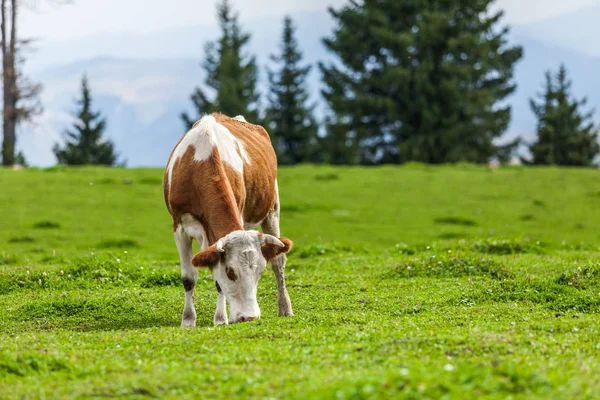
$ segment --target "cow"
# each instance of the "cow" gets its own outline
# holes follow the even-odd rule
[[[241,116],[231,118],[217,112],[202,117],[180,140],[171,154],[164,174],[163,187],[165,202],[173,221],[174,237],[180,260],[182,281],[185,293],[185,299],[181,327],[196,327],[196,312],[194,304],[194,291],[198,277],[197,267],[207,267],[212,273],[217,293],[214,324],[218,325],[256,320],[260,318],[260,310],[257,300],[258,281],[270,261],[277,283],[279,316],[292,316],[293,312],[285,281],[286,254],[292,249],[292,241],[280,235],[280,206],[277,179],[277,160],[269,135],[263,127],[249,123]],[[193,256],[192,240],[197,240],[201,251]],[[226,303],[230,305],[230,317],[227,316]],[[262,233],[255,230],[260,225]]]

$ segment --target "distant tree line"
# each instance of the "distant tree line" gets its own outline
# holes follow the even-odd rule
[[[281,163],[325,162],[335,164],[376,164],[415,161],[435,164],[458,162],[485,163],[494,158],[506,163],[516,155],[520,145],[528,146],[532,158],[522,160],[528,164],[590,165],[598,154],[597,127],[592,123],[592,113],[580,114],[585,102],[570,99],[570,86],[563,65],[555,83],[547,74],[548,84],[541,103],[530,102],[538,121],[537,138],[534,143],[525,143],[521,137],[501,145],[497,142],[506,131],[511,118],[511,110],[504,100],[515,91],[514,66],[524,55],[521,47],[508,44],[508,28],[501,23],[503,12],[491,12],[492,0],[463,1],[459,0],[350,0],[342,8],[328,10],[336,23],[336,29],[323,42],[335,59],[329,63],[318,63],[323,83],[321,93],[328,106],[320,125],[314,116],[315,105],[310,103],[307,78],[312,66],[303,63],[291,17],[285,17],[279,52],[271,57],[276,69],[267,71],[269,80],[266,107],[261,109],[260,95],[257,91],[258,69],[255,58],[246,51],[251,36],[243,30],[229,0],[222,0],[217,6],[221,37],[206,45],[206,57],[203,66],[207,74],[206,86],[211,93],[198,89],[191,95],[196,115],[181,114],[187,129],[202,115],[215,111],[233,115],[244,114],[248,120],[267,126]]]
[[[25,52],[33,40],[19,36],[18,24],[21,7],[30,3],[20,0],[0,0],[0,50],[2,58],[2,80],[3,98],[2,129],[2,150],[0,158],[3,166],[20,165],[28,165],[24,154],[17,151],[17,128],[21,124],[32,120],[43,111],[39,97],[42,87],[39,83],[33,82],[24,75],[22,66],[25,61]],[[76,102],[80,106],[72,129],[65,131],[65,146],[55,145],[54,150],[58,163],[69,165],[83,165],[87,164],[106,165],[117,165],[117,156],[113,144],[102,137],[107,122],[91,109],[92,100],[86,76],[82,82],[82,98]],[[71,2],[69,0],[52,0],[55,4]]]
[[[511,109],[504,100],[515,91],[514,66],[523,56],[522,47],[508,44],[508,27],[501,23],[503,12],[491,12],[492,0],[348,0],[344,7],[328,10],[336,23],[331,35],[322,41],[333,57],[333,61],[317,65],[322,79],[321,93],[326,105],[318,122],[307,81],[313,67],[305,62],[296,37],[296,27],[289,16],[284,19],[280,43],[267,70],[268,93],[261,95],[258,90],[259,70],[256,59],[248,50],[251,35],[244,31],[230,1],[220,0],[216,7],[221,36],[205,45],[205,57],[202,66],[206,73],[205,88],[196,88],[191,96],[195,112],[180,114],[187,130],[201,116],[217,111],[230,115],[244,115],[248,121],[264,125],[270,134],[281,164],[318,163],[366,165],[415,161],[434,164],[460,162],[485,163],[494,158],[504,163],[517,156],[520,148],[527,147],[531,157],[521,159],[524,164],[591,166],[599,155],[598,128],[593,121],[593,112],[583,110],[587,99],[577,100],[571,96],[571,84],[563,64],[555,75],[548,71],[543,93],[529,103],[538,121],[536,140],[527,144],[521,137],[498,145],[510,122]],[[22,50],[30,41],[17,39],[16,24],[20,0],[0,0],[3,98],[3,128],[2,161],[4,165],[26,162],[22,154],[16,152],[16,126],[38,115],[41,109],[38,95],[42,87],[27,80],[21,72]],[[113,143],[103,137],[106,121],[92,106],[92,98],[88,82],[84,76],[73,127],[64,132],[64,144],[54,146],[58,163],[70,165],[98,164],[118,165],[118,157]]]

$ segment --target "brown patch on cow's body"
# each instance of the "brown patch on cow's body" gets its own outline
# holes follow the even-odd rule
[[[214,244],[218,239],[233,231],[243,229],[242,221],[253,224],[260,223],[275,206],[276,198],[275,184],[277,171],[277,159],[267,132],[260,126],[236,120],[220,114],[212,114],[216,121],[228,129],[243,145],[249,161],[244,160],[238,147],[237,151],[244,162],[242,176],[230,165],[221,161],[218,149],[214,147],[211,155],[207,160],[199,162],[194,160],[195,147],[191,145],[173,165],[171,183],[166,170],[163,185],[165,201],[173,219],[173,230],[177,228],[184,214],[190,214],[202,224],[210,245]]]
[[[245,223],[260,223],[274,207],[276,199],[275,184],[277,173],[277,159],[268,134],[262,126],[256,125],[233,119],[221,114],[213,114],[218,123],[224,126],[242,143],[250,161],[249,163],[244,162],[244,184],[246,196],[242,213]]]

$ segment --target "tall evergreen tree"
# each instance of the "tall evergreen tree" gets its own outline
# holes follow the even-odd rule
[[[306,80],[311,70],[311,65],[301,65],[302,55],[295,37],[295,28],[291,19],[288,15],[284,20],[284,26],[280,54],[271,56],[271,60],[278,65],[277,71],[268,71],[270,87],[269,102],[266,114],[270,127],[270,132],[273,137],[279,160],[282,164],[294,164],[305,162],[314,161],[318,129],[313,113],[315,105],[308,105],[309,93]]]
[[[197,88],[192,95],[191,99],[196,110],[197,118],[189,116],[185,111],[181,116],[187,128],[191,127],[195,121],[203,115],[218,111],[231,116],[242,115],[249,121],[254,122],[258,121],[258,104],[259,96],[256,89],[258,73],[255,57],[249,56],[244,53],[250,39],[250,35],[242,32],[239,22],[239,15],[233,11],[229,0],[223,0],[217,6],[218,18],[222,36],[216,41],[207,43],[205,47],[206,57],[203,66],[207,74],[206,85],[216,93],[211,101],[203,89]]]
[[[590,166],[600,151],[600,147],[598,143],[598,130],[593,121],[593,112],[582,114],[581,109],[587,102],[586,98],[579,100],[573,99],[570,92],[572,83],[568,78],[565,66],[561,64],[554,80],[549,70],[545,75],[546,79],[544,93],[539,95],[540,101],[530,100],[530,107],[538,119],[537,128],[537,141],[530,146],[532,160],[528,162],[535,164],[553,164],[575,166]]]
[[[76,113],[77,120],[73,125],[71,130],[66,130],[64,134],[66,143],[63,148],[57,143],[53,149],[59,164],[70,165],[107,165],[112,166],[116,164],[117,160],[117,155],[114,150],[114,146],[112,142],[102,138],[106,125],[106,120],[102,118],[99,112],[92,111],[92,99],[87,78],[85,75],[82,79],[81,90],[82,97],[75,102],[81,109]]]
[[[337,62],[320,65],[325,85],[323,94],[331,110],[328,140],[336,152],[335,162],[344,163],[404,162],[411,160],[432,163],[463,161],[485,162],[499,151],[494,142],[506,129],[510,119],[510,107],[499,103],[514,91],[513,66],[522,56],[522,48],[507,46],[507,28],[500,25],[502,12],[491,13],[490,6],[493,0],[349,0],[349,4],[338,10],[329,9],[337,24],[332,37],[324,39],[325,46],[338,57]]]

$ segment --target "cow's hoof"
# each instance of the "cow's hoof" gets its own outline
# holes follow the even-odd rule
[[[215,315],[214,320],[214,324],[215,326],[222,325],[226,325],[228,324],[228,320],[227,316],[221,315]]]
[[[196,321],[194,320],[183,320],[181,324],[181,327],[184,328],[189,328],[196,327]]]
[[[279,312],[279,316],[282,317],[290,317],[294,316],[294,313],[291,311],[285,311],[283,312]]]

